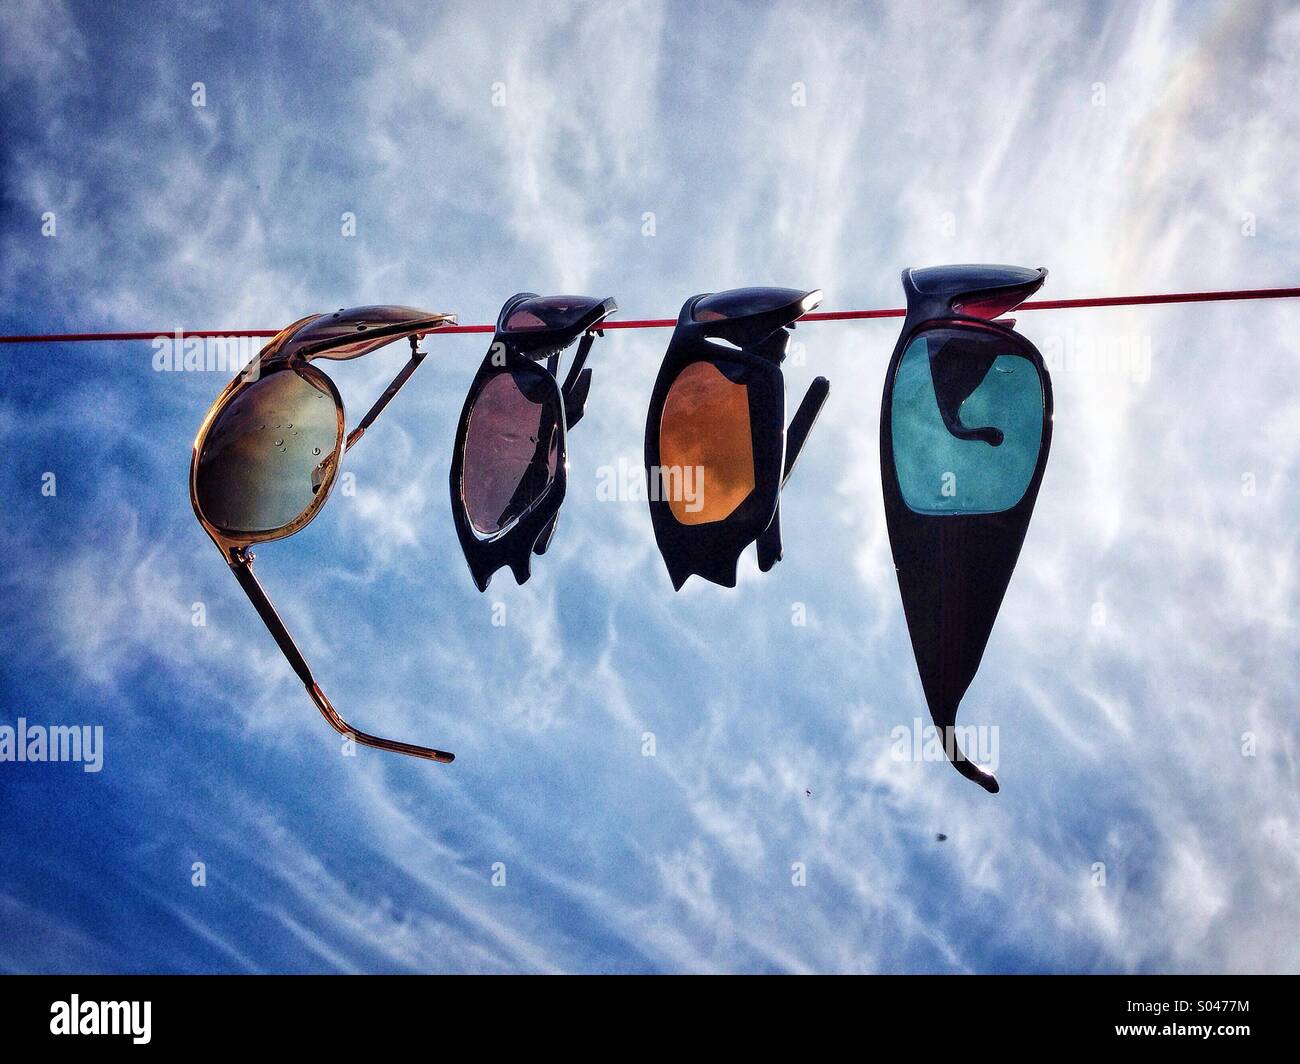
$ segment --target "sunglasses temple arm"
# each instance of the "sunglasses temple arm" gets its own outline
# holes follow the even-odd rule
[[[412,351],[410,359],[372,406],[356,427],[348,435],[344,450],[349,450],[364,434],[391,400],[409,379],[426,356],[427,352],[420,351],[418,347],[419,337],[411,335],[410,340]]]
[[[576,425],[583,415],[590,384],[591,372],[584,367],[595,338],[596,332],[586,332],[579,343],[572,363],[561,390],[565,403],[567,429]]]
[[[757,559],[760,571],[767,572],[781,559],[783,552],[780,519],[780,508],[779,500],[772,519],[767,527],[758,538],[756,547]]]
[[[819,376],[813,381],[801,402],[786,432],[786,446],[782,485],[789,479],[805,443],[829,394],[830,387],[828,379]]]
[[[239,551],[228,563],[237,580],[325,719],[338,733],[361,745],[445,763],[453,762],[454,754],[434,749],[376,737],[353,728],[339,715],[317,683],[309,666],[252,570],[252,556],[246,551]]]
[[[829,381],[823,377],[817,377],[806,392],[786,432],[786,454],[782,479],[782,488],[788,480],[811,430],[829,393]],[[768,572],[782,558],[782,542],[780,520],[779,499],[771,522],[757,539],[757,558],[760,571]]]

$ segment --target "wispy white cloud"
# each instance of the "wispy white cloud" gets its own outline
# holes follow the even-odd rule
[[[119,744],[105,773],[122,803],[169,812],[135,841],[219,850],[210,910],[167,891],[168,870],[128,849],[107,859],[157,881],[156,964],[176,965],[181,935],[230,968],[361,970],[1290,970],[1298,947],[1269,929],[1297,924],[1296,590],[1294,308],[1240,305],[1024,314],[1021,331],[1058,356],[1054,450],[1026,548],[961,721],[1000,727],[1002,794],[991,800],[943,765],[893,761],[889,730],[926,714],[900,611],[881,508],[877,450],[879,381],[897,323],[800,327],[806,357],[786,364],[793,399],[820,372],[835,390],[782,504],[787,557],[766,576],[748,562],[740,588],[669,590],[641,502],[597,499],[598,467],[639,463],[645,404],[667,333],[611,334],[596,344],[590,412],[571,438],[570,489],[554,544],[522,589],[503,571],[484,597],[471,588],[448,517],[446,471],[454,426],[483,338],[448,336],[347,462],[358,483],[295,539],[260,550],[259,571],[334,701],[361,726],[458,750],[450,768],[344,758],[196,525],[185,497],[184,468],[195,425],[222,380],[149,373],[146,348],[45,352],[67,380],[9,361],[0,398],[5,470],[6,621],[26,635],[22,706],[98,703]],[[121,66],[88,61],[113,21],[88,32],[67,9],[8,5],[1,19],[7,88],[40,106],[56,137],[13,125],[28,157],[6,156],[6,196],[18,208],[0,229],[7,318],[35,326],[273,325],[346,303],[409,302],[483,321],[517,288],[613,293],[631,316],[671,315],[691,292],[756,282],[824,286],[830,307],[896,304],[901,266],[988,259],[1050,266],[1049,295],[1288,283],[1295,273],[1296,14],[1284,5],[1099,7],[719,9],[685,32],[663,5],[627,3],[594,18],[552,10],[395,8],[381,23],[320,5],[318,34],[339,44],[324,68],[233,52],[226,30],[244,17],[280,41],[294,15],[209,8],[166,27],[170,45]],[[29,942],[0,948],[6,968],[114,967],[132,963],[65,914],[44,955]],[[400,350],[330,368],[355,419],[397,370]],[[1149,374],[1087,369],[1075,356],[1109,342],[1150,354]],[[59,896],[44,867],[3,863],[0,890],[24,898],[38,881]],[[30,223],[45,208],[60,211],[60,236],[43,243]],[[38,476],[59,469],[59,501],[39,510]],[[207,82],[208,108],[189,106],[191,81]],[[960,46],[935,53],[935,19]],[[341,235],[341,212],[357,214],[358,236]]]

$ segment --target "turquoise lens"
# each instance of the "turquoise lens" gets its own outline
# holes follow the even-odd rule
[[[1043,387],[1035,364],[1019,353],[1012,342],[986,330],[951,326],[928,330],[911,341],[896,372],[891,408],[893,454],[901,493],[907,506],[917,513],[936,515],[997,513],[1015,506],[1025,494],[1036,468],[1042,439],[1044,407]]]

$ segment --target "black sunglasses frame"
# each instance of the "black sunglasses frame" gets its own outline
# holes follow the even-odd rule
[[[817,292],[788,291],[793,298],[781,306],[738,318],[703,321],[694,320],[695,305],[713,293],[694,295],[684,303],[654,385],[647,414],[644,451],[647,498],[655,537],[675,591],[693,574],[725,587],[736,587],[738,559],[751,543],[756,543],[759,569],[767,573],[782,557],[779,505],[781,488],[791,473],[830,389],[825,377],[815,378],[788,429],[785,424],[785,389],[782,368],[791,329]],[[691,525],[681,524],[672,513],[665,473],[672,479],[673,473],[660,468],[661,418],[669,391],[682,372],[695,363],[709,363],[730,380],[747,386],[754,466],[754,488],[741,504],[722,521]],[[676,471],[677,484],[683,483],[684,471]],[[713,342],[716,337],[736,346]]]
[[[880,463],[886,522],[909,633],[932,721],[942,734],[944,750],[959,773],[995,794],[999,789],[998,780],[965,757],[956,740],[955,723],[959,705],[977,670],[1022,547],[1045,470],[1051,443],[1054,407],[1050,376],[1038,348],[1013,329],[1014,321],[998,321],[957,312],[954,307],[983,305],[1000,314],[1024,301],[1044,283],[1048,271],[986,266],[937,268],[925,271],[902,271],[908,310],[885,376],[880,421]],[[912,511],[902,496],[893,452],[892,411],[895,380],[904,355],[916,337],[939,328],[978,329],[1005,342],[1035,367],[1042,388],[1043,412],[1039,452],[1031,478],[1020,500],[1008,509],[991,513],[931,515]],[[914,273],[928,274],[919,283]]]
[[[591,299],[592,307],[568,327],[509,331],[505,323],[522,304],[540,297],[526,291],[512,296],[502,307],[491,344],[470,385],[457,426],[449,475],[453,522],[474,583],[480,592],[486,591],[495,572],[507,566],[520,586],[530,578],[532,555],[543,555],[549,547],[567,488],[567,435],[583,416],[590,386],[591,369],[584,366],[602,320],[619,309],[613,298]],[[473,527],[464,499],[464,456],[471,412],[482,389],[501,373],[526,373],[535,376],[557,411],[558,457],[556,472],[542,495],[525,511],[494,533],[484,534]],[[563,385],[557,379],[561,352],[582,337]]]

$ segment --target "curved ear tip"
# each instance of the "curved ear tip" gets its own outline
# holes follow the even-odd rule
[[[979,785],[990,794],[997,794],[1000,790],[1000,785],[994,776],[967,760],[958,765],[960,773]]]
[[[996,794],[1000,792],[1000,786],[994,775],[983,770],[967,759],[963,757],[958,760],[950,761],[961,775],[975,783],[991,794]]]
[[[995,776],[966,757],[957,744],[952,730],[954,725],[948,724],[944,730],[945,738],[945,751],[948,755],[950,764],[964,777],[978,784],[989,793],[996,794],[1000,792],[1000,786]]]

